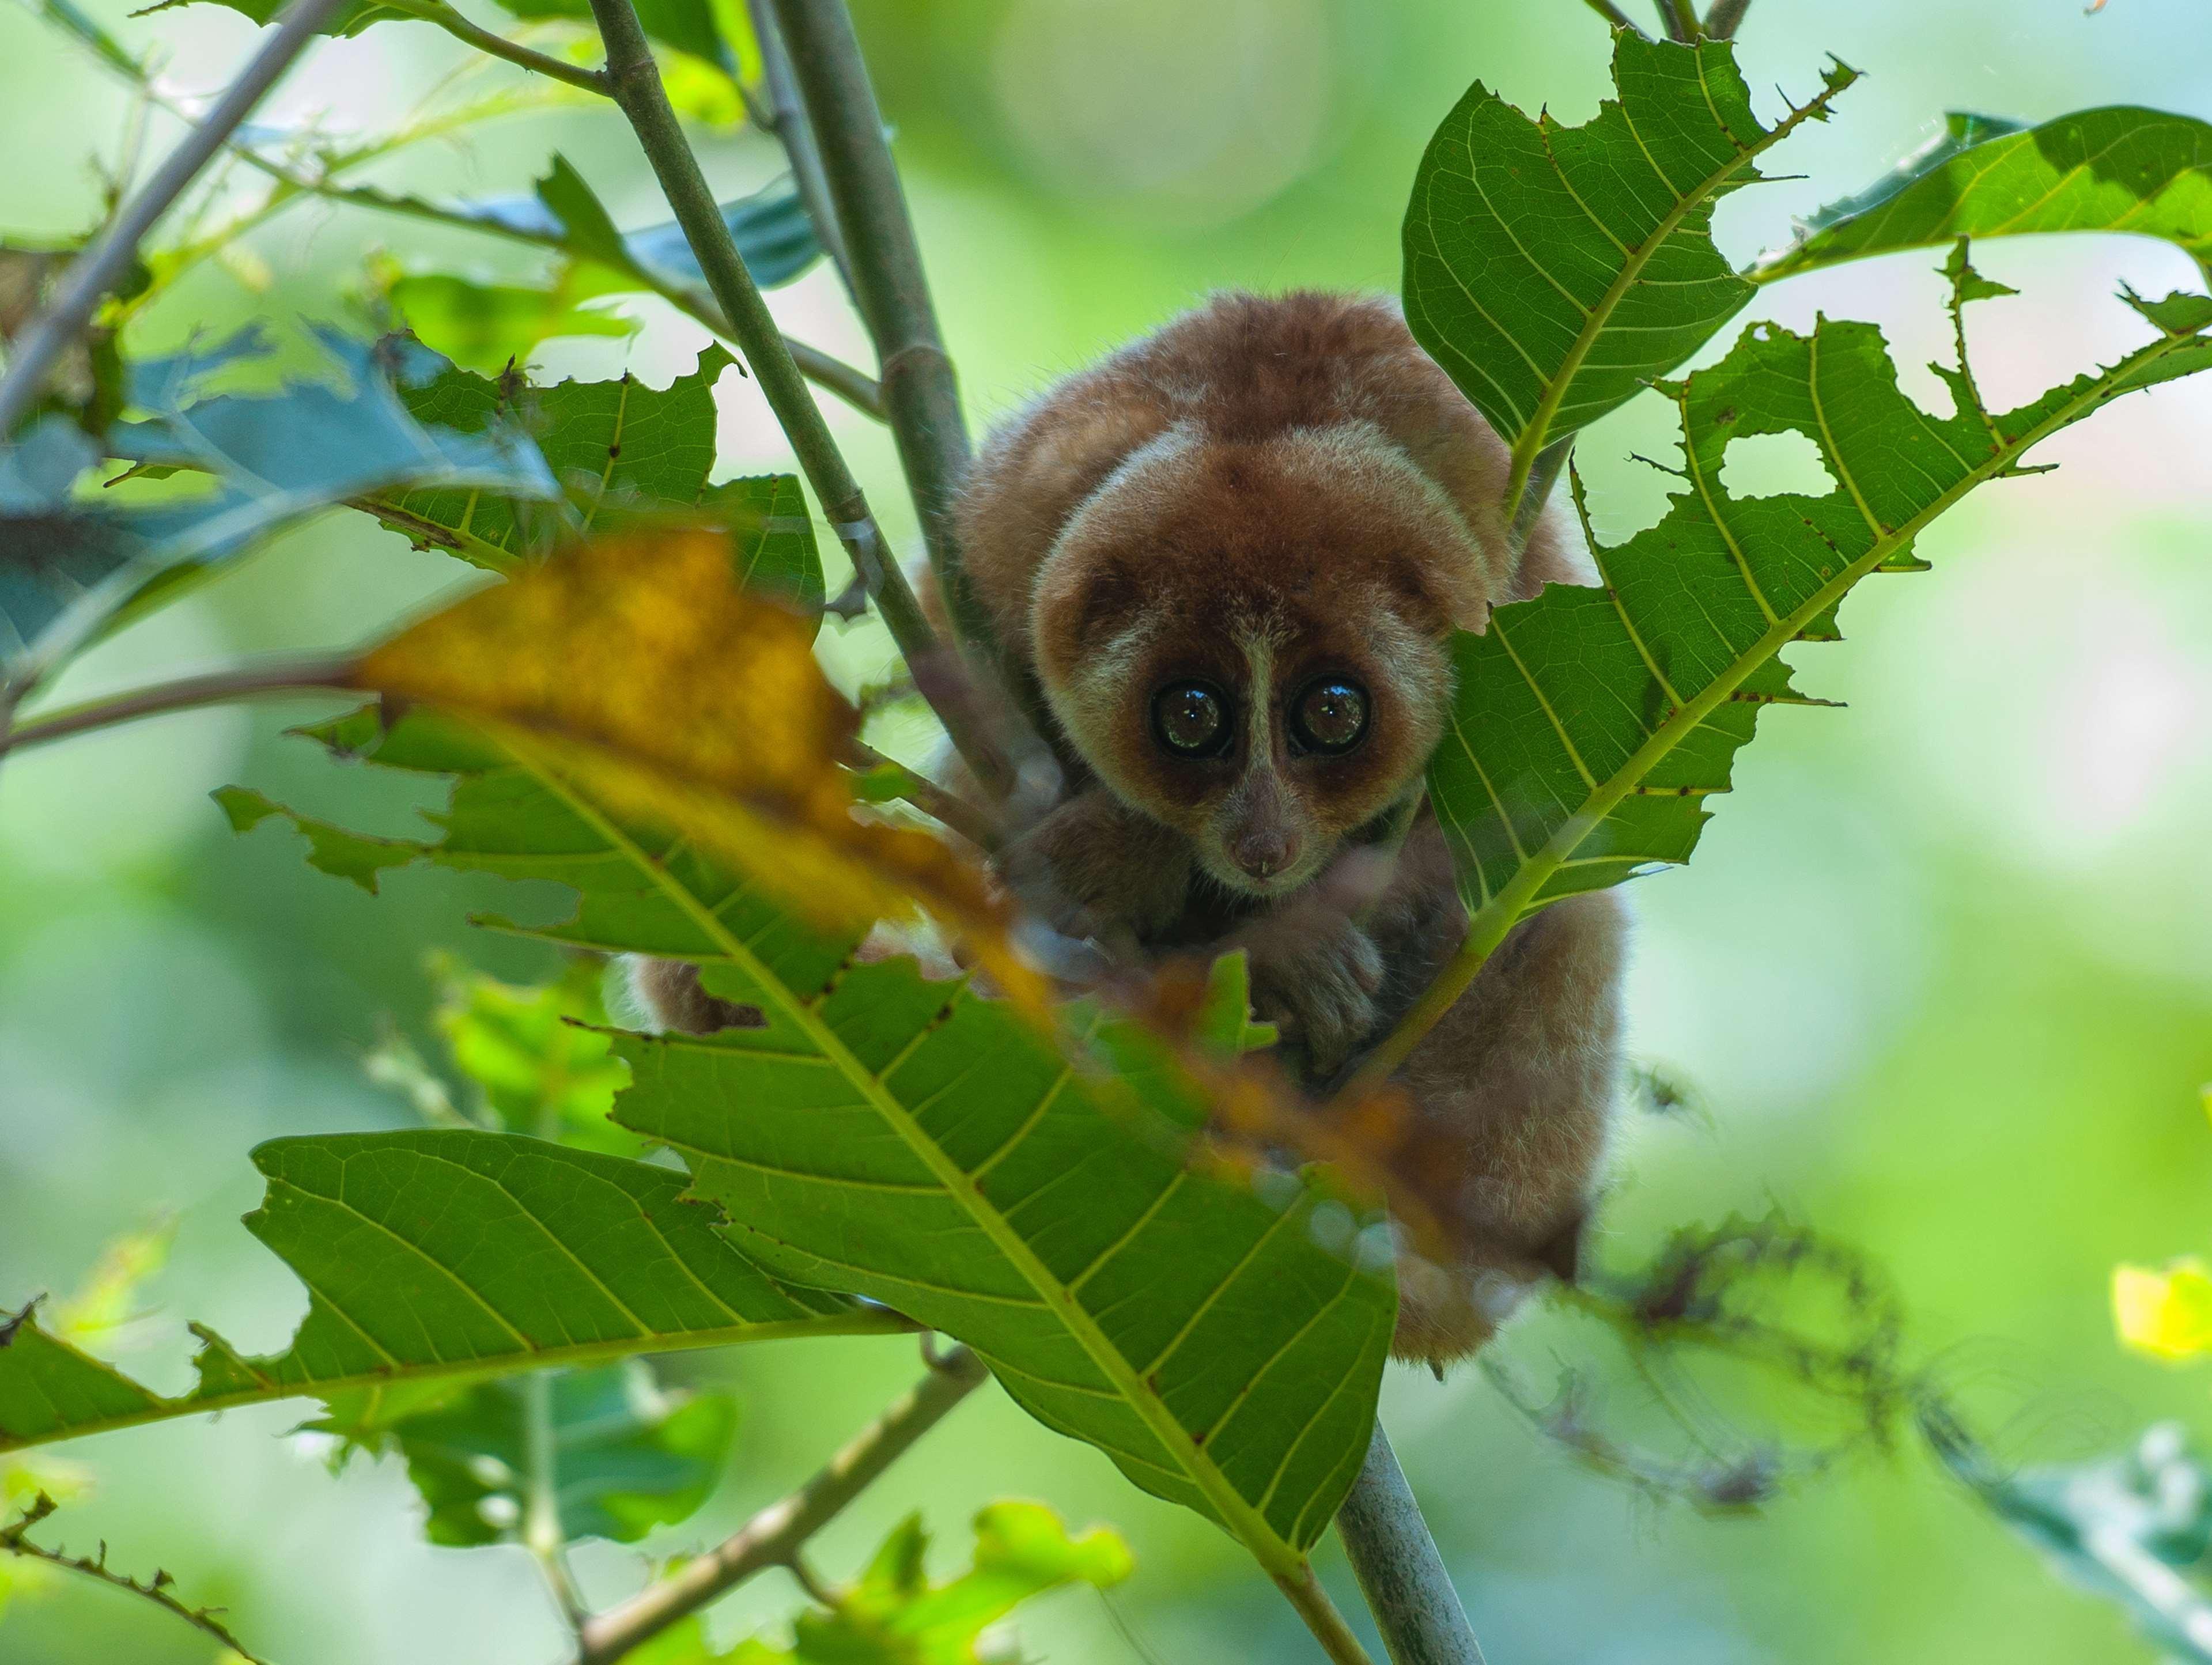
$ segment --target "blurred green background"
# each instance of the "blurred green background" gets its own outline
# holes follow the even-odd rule
[[[2212,386],[2137,395],[2046,448],[2061,471],[1990,489],[1923,543],[1934,572],[1875,583],[1845,608],[1846,645],[1798,652],[1802,684],[1850,709],[1769,711],[1692,868],[1638,883],[1633,1049],[1695,1084],[1695,1114],[1630,1123],[1599,1253],[1626,1260],[1674,1224],[1773,1205],[1869,1252],[1900,1286],[1911,1355],[1975,1404],[2003,1458],[2034,1461],[2106,1450],[2158,1416],[2212,1432],[2211,1378],[2123,1356],[2110,1334],[2110,1267],[2200,1248],[2212,1234],[2212,1141],[2196,1095],[2212,1062]],[[236,1224],[258,1194],[245,1152],[271,1134],[404,1125],[408,1111],[359,1068],[386,1024],[422,1034],[432,947],[519,979],[550,969],[537,948],[467,929],[492,892],[410,871],[377,901],[307,869],[285,832],[233,837],[205,793],[235,781],[370,828],[399,825],[405,794],[280,737],[305,704],[181,714],[11,759],[0,780],[0,1306],[78,1283],[106,1238],[171,1212],[177,1240],[122,1362],[169,1390],[187,1380],[187,1316],[257,1350],[281,1345],[304,1306],[299,1285]],[[1218,285],[1395,287],[1399,214],[1425,137],[1470,79],[1579,122],[1604,85],[1604,30],[1577,1],[856,0],[969,402],[977,422]],[[1445,1383],[1394,1370],[1384,1410],[1491,1657],[1504,1665],[2147,1658],[2116,1613],[2063,1587],[1908,1441],[1725,1520],[1642,1498],[1536,1435],[1470,1370]],[[398,1466],[359,1461],[333,1480],[284,1407],[112,1435],[62,1451],[88,1486],[55,1528],[135,1572],[165,1565],[278,1661],[495,1665],[555,1657],[559,1625],[521,1551],[430,1549]],[[1739,258],[1785,238],[1792,216],[1866,183],[1958,106],[2028,119],[2107,102],[2212,114],[2212,16],[2197,0],[1804,3],[1756,0],[1740,49],[1753,88],[1808,94],[1829,52],[1870,75],[1773,163],[1803,177],[1729,199],[1720,240]],[[830,1531],[816,1565],[843,1577],[901,1514],[922,1508],[951,1559],[976,1506],[1010,1492],[1127,1532],[1139,1569],[1109,1607],[1082,1589],[1025,1610],[1027,1653],[1066,1665],[1315,1657],[1290,1612],[1228,1540],[985,1392]],[[54,694],[70,700],[255,651],[351,642],[467,576],[358,520],[324,520],[90,656]],[[2164,245],[2039,240],[1978,250],[1978,264],[2023,294],[1978,309],[1978,368],[1992,400],[2009,403],[2113,354],[2140,329],[2111,292],[2194,285],[2190,263]],[[148,348],[253,316],[335,313],[374,246],[488,277],[532,270],[520,253],[462,233],[309,206],[200,272],[143,325]],[[915,1373],[911,1343],[852,1340],[695,1359],[684,1374],[735,1385],[744,1417],[728,1480],[696,1528],[727,1526],[799,1479]],[[91,159],[118,155],[130,104],[80,53],[14,3],[0,8],[0,230],[62,234],[92,213]],[[434,195],[518,191],[557,146],[630,224],[663,217],[627,131],[610,109],[524,117],[398,159],[378,177]],[[49,1577],[0,1615],[6,1662],[204,1660],[204,1641],[112,1591]],[[386,125],[459,55],[428,27],[388,24],[322,48],[270,108],[343,130]],[[1948,349],[1932,258],[1903,256],[1784,285],[1747,313],[1805,324],[1816,309],[1882,323],[1916,397],[1942,400],[1921,363]],[[1645,398],[1594,429],[1579,449],[1601,532],[1617,538],[1658,513],[1668,414]],[[248,47],[249,25],[211,6],[132,21],[107,0],[93,9],[134,44],[162,42],[175,85],[212,88]],[[685,320],[641,304],[635,339],[555,343],[544,374],[672,375],[704,338]],[[821,269],[772,299],[790,332],[865,361],[834,277]],[[725,472],[787,465],[753,387],[724,379]],[[1500,1345],[1532,1380],[1584,1359],[1581,1334],[1539,1314]],[[830,417],[909,549],[888,442],[834,404]],[[769,143],[744,132],[702,141],[724,195],[775,176]],[[716,1636],[745,1635],[797,1602],[771,1575],[715,1610]],[[599,1545],[580,1557],[587,1589],[606,1601],[632,1587],[635,1556]],[[1601,1412],[1633,1419],[1650,1387],[1598,1360]],[[882,665],[881,642],[860,631],[827,647],[848,683]],[[1709,1406],[1719,1440],[1758,1438],[1763,1405]]]

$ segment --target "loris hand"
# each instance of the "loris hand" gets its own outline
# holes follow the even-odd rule
[[[1376,1027],[1385,966],[1378,946],[1359,921],[1379,884],[1388,879],[1388,864],[1376,865],[1362,851],[1345,859],[1311,888],[1241,928],[1222,945],[1224,950],[1243,947],[1248,953],[1253,1005],[1256,1016],[1281,1028],[1285,1044],[1304,1051],[1309,1077],[1319,1080],[1333,1074]]]
[[[1128,947],[1177,916],[1186,903],[1191,866],[1187,840],[1121,803],[1102,787],[1093,787],[1066,801],[1007,843],[995,861],[1000,877],[1024,907],[1066,935],[1102,939],[1111,950]]]

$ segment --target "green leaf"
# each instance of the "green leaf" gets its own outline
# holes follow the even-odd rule
[[[1073,1539],[1050,1510],[1032,1502],[1000,1502],[985,1508],[974,1519],[976,1543],[973,1568],[947,1583],[933,1584],[924,1565],[928,1540],[917,1514],[895,1528],[857,1583],[838,1593],[830,1610],[800,1615],[788,1648],[750,1640],[726,1656],[731,1665],[982,1665],[978,1646],[983,1632],[1024,1601],[1075,1583],[1104,1589],[1127,1578],[1133,1562],[1120,1536],[1103,1527]]]
[[[1868,191],[1820,210],[1796,245],[1759,264],[1750,275],[1760,283],[1870,255],[1974,238],[2071,231],[2118,232],[2171,240],[2212,270],[2212,125],[2197,118],[2135,106],[2107,106],[2069,114],[2024,131],[1985,118],[1952,114],[1942,136]]]
[[[647,35],[659,43],[716,63],[728,64],[730,54],[715,26],[712,0],[637,0],[637,12]],[[377,22],[435,20],[437,15],[454,11],[441,0],[357,0],[340,9],[319,33],[333,37],[355,36]],[[578,20],[588,24],[592,17],[586,0],[501,0],[502,9],[517,18],[531,21],[555,18]],[[284,0],[220,0],[221,3],[264,26],[274,21],[282,10]],[[164,0],[147,10],[159,12],[192,3],[194,0]]]
[[[1923,1428],[1940,1458],[1986,1508],[2039,1550],[2067,1581],[2120,1608],[2148,1641],[2171,1659],[2212,1663],[2212,1595],[2205,1583],[2206,1558],[2212,1553],[2212,1473],[2188,1449],[2187,1434],[2176,1424],[2148,1429],[2132,1451],[2114,1458],[2075,1465],[2018,1469],[1998,1462],[1941,1407],[1923,1412]]]
[[[17,445],[0,446],[0,647],[10,638],[27,647],[66,611],[78,623],[123,607],[155,574],[216,563],[278,526],[356,495],[404,488],[430,477],[520,501],[554,495],[555,480],[532,441],[503,420],[487,420],[467,433],[410,415],[405,398],[437,362],[419,348],[367,343],[323,328],[313,331],[337,380],[289,380],[269,392],[218,392],[216,383],[271,351],[270,340],[252,328],[216,346],[131,365],[131,402],[147,414],[93,441],[48,418]],[[87,501],[77,493],[79,478],[103,455],[125,459],[149,472],[191,474],[172,497],[138,507]]]
[[[1722,195],[1760,179],[1755,159],[1806,119],[1820,119],[1856,72],[1833,65],[1820,94],[1770,129],[1757,120],[1729,42],[1681,45],[1616,31],[1613,72],[1619,96],[1582,127],[1563,128],[1546,113],[1533,120],[1478,82],[1444,120],[1421,161],[1404,228],[1405,312],[1411,331],[1513,449],[1509,506],[1516,501],[1537,453],[1623,404],[1653,378],[1685,361],[1745,304],[1755,289],[1730,269],[1711,240],[1711,210]]]
[[[565,280],[548,286],[481,283],[441,272],[396,277],[384,289],[384,297],[419,340],[463,368],[494,376],[511,363],[524,362],[544,340],[566,337],[628,337],[636,332],[638,323],[615,312],[581,305],[572,284]]]
[[[1067,1057],[1005,1006],[922,976],[910,960],[852,963],[858,936],[810,930],[671,836],[623,824],[561,779],[416,709],[387,729],[368,710],[315,731],[330,744],[399,768],[459,775],[442,836],[423,854],[452,866],[563,882],[579,893],[574,915],[530,933],[577,946],[645,951],[700,963],[710,991],[760,1010],[763,1025],[705,1036],[617,1037],[635,1085],[617,1100],[618,1121],[686,1155],[700,1193],[723,1204],[744,1251],[787,1280],[869,1296],[975,1346],[1017,1401],[1048,1425],[1098,1446],[1139,1485],[1223,1522],[1273,1571],[1295,1578],[1363,1459],[1394,1316],[1388,1242],[1362,1237],[1352,1253],[1334,1252],[1358,1224],[1318,1183],[1283,1180],[1284,1207],[1269,1206],[1241,1182],[1192,1169],[1186,1146],[1208,1109],[1200,1091],[1139,1034],[1091,1018]]]
[[[641,1361],[617,1365],[490,1381],[461,1389],[445,1401],[379,1429],[343,1429],[352,1443],[398,1451],[428,1511],[424,1531],[431,1542],[460,1547],[520,1540],[533,1484],[532,1418],[544,1404],[547,1492],[564,1542],[594,1537],[633,1543],[655,1527],[685,1518],[704,1502],[723,1471],[737,1419],[736,1403],[726,1395],[663,1392]]]
[[[682,1174],[505,1134],[452,1130],[282,1139],[258,1147],[252,1159],[268,1182],[264,1204],[245,1222],[308,1286],[309,1310],[288,1351],[250,1358],[200,1326],[197,1385],[176,1397],[161,1396],[42,1328],[28,1306],[0,1327],[0,1451],[161,1419],[301,1396],[324,1399],[336,1430],[377,1426],[397,1398],[412,1405],[464,1378],[795,1335],[866,1333],[904,1328],[895,1317],[777,1284],[717,1236],[706,1212],[681,1200]]]
[[[497,571],[542,556],[566,538],[673,516],[728,527],[738,569],[747,586],[818,617],[825,592],[819,555],[804,495],[795,476],[748,477],[709,485],[716,450],[715,384],[734,360],[718,344],[708,345],[692,372],[657,390],[627,374],[611,382],[566,381],[538,388],[512,374],[489,380],[453,367],[409,392],[410,406],[416,419],[464,434],[513,426],[529,431],[564,490],[564,501],[550,509],[535,499],[445,484],[367,498],[359,505],[414,540]]]
[[[1912,542],[1922,529],[1975,486],[2015,471],[2035,445],[2128,391],[2212,366],[2212,301],[2183,295],[2136,306],[2161,334],[2108,369],[2081,377],[2010,412],[1987,412],[1966,369],[1947,370],[1958,408],[1951,416],[1929,416],[1902,394],[1880,333],[1870,325],[1822,320],[1809,337],[1755,325],[1718,365],[1665,388],[1680,409],[1686,484],[1657,525],[1610,549],[1591,542],[1604,588],[1553,585],[1536,599],[1498,608],[1486,635],[1455,636],[1456,716],[1429,769],[1430,793],[1455,848],[1462,892],[1474,917],[1467,954],[1480,958],[1526,913],[1562,896],[1609,885],[1654,865],[1686,861],[1706,818],[1703,799],[1729,787],[1734,752],[1749,739],[1762,704],[1802,702],[1778,655],[1795,642],[1837,640],[1836,607],[1869,572],[1917,568]],[[1736,439],[1784,432],[1810,440],[1835,485],[1826,495],[1730,498],[1718,483],[1729,445]]]

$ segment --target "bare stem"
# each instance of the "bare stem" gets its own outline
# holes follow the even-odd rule
[[[607,71],[614,96],[632,126],[737,342],[830,520],[866,583],[880,615],[927,694],[943,650],[875,522],[865,495],[839,450],[741,257],[669,101],[632,0],[590,0],[607,52]],[[987,784],[1004,783],[1010,775],[1003,756],[955,701],[931,698],[951,738],[970,769]]]
[[[1378,1420],[1361,1470],[1337,1516],[1337,1526],[1364,1595],[1376,1620],[1393,1665],[1484,1665],[1483,1655],[1401,1469]]]
[[[1690,0],[1654,0],[1669,38],[1680,42],[1692,43],[1699,38],[1700,28]]]
[[[850,1442],[799,1490],[757,1515],[728,1540],[630,1600],[584,1623],[573,1665],[608,1665],[764,1569],[793,1564],[805,1543],[988,1377],[976,1355],[962,1346],[933,1364],[920,1382]]]
[[[1613,27],[1626,30],[1642,38],[1645,32],[1611,0],[1587,0],[1587,3]]]
[[[1333,1665],[1372,1665],[1368,1655],[1308,1566],[1295,1575],[1277,1575],[1274,1581],[1319,1643]]]
[[[896,796],[927,814],[985,853],[997,849],[1002,836],[994,819],[977,806],[863,744],[854,740],[848,748],[852,767],[864,770],[887,769],[898,771]]]
[[[534,50],[473,23],[444,0],[380,0],[385,9],[435,24],[465,43],[490,56],[582,90],[602,95],[611,94],[605,73],[577,65]]]
[[[233,668],[144,688],[123,695],[70,707],[18,725],[0,737],[0,755],[149,716],[252,696],[342,690],[350,687],[356,660],[349,655],[265,663]]]
[[[40,1492],[18,1519],[0,1529],[0,1551],[74,1571],[141,1597],[188,1624],[250,1665],[264,1665],[258,1656],[250,1652],[216,1615],[216,1609],[190,1607],[174,1594],[173,1581],[166,1571],[158,1571],[144,1583],[106,1566],[105,1544],[97,1556],[74,1556],[31,1542],[27,1536],[29,1530],[56,1511],[56,1505],[49,1496]]]
[[[101,301],[127,270],[139,245],[317,33],[336,14],[343,0],[292,0],[273,33],[208,113],[185,137],[139,194],[121,210],[98,239],[71,264],[48,306],[15,339],[0,387],[0,438],[5,437],[35,405],[48,376],[65,349],[90,321]]]
[[[788,51],[767,0],[747,0],[747,9],[762,58],[763,80],[769,101],[762,124],[776,137],[791,164],[794,182],[818,238],[851,296],[854,294],[851,264],[808,115],[802,104]]]
[[[553,1398],[556,1372],[542,1370],[527,1374],[520,1384],[524,1398],[525,1420],[524,1506],[521,1524],[523,1543],[539,1566],[568,1625],[579,1631],[587,1613],[565,1559],[566,1536],[559,1511],[556,1438]]]
[[[1735,37],[1751,0],[1714,0],[1703,25],[1704,32],[1708,37],[1719,39],[1730,39]]]

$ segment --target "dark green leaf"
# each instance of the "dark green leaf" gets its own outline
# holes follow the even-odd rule
[[[1821,93],[1769,130],[1757,119],[1727,41],[1681,45],[1617,31],[1613,72],[1619,95],[1583,127],[1564,128],[1545,113],[1534,121],[1478,82],[1443,122],[1421,161],[1404,228],[1406,318],[1415,336],[1513,448],[1512,501],[1540,450],[1619,406],[1654,378],[1685,361],[1746,303],[1754,287],[1731,270],[1711,240],[1711,210],[1720,196],[1760,178],[1754,160],[1803,120],[1820,118],[1856,72],[1834,66]]]
[[[1706,818],[1703,799],[1729,787],[1734,752],[1749,739],[1762,704],[1802,702],[1778,655],[1795,642],[1837,640],[1836,607],[1868,573],[1914,569],[1913,538],[1974,485],[2014,472],[2036,444],[2130,390],[2212,367],[2212,301],[2187,295],[2136,304],[2162,334],[2106,370],[2082,376],[2010,412],[1987,412],[1965,369],[1947,371],[1958,406],[1951,416],[1929,416],[1902,394],[1880,333],[1869,325],[1823,320],[1810,337],[1756,325],[1718,365],[1665,388],[1680,407],[1686,483],[1659,524],[1610,549],[1592,544],[1604,588],[1553,585],[1538,599],[1498,608],[1486,635],[1455,637],[1459,714],[1429,769],[1430,793],[1455,848],[1478,950],[1495,945],[1517,918],[1547,902],[1687,859]],[[1787,432],[1814,443],[1834,485],[1825,495],[1729,498],[1718,482],[1732,441]]]
[[[510,1135],[453,1130],[280,1139],[252,1153],[269,1188],[246,1224],[309,1288],[309,1312],[287,1352],[251,1358],[202,1328],[196,1387],[172,1399],[155,1393],[21,1317],[0,1346],[0,1451],[149,1421],[300,1396],[324,1399],[333,1430],[373,1429],[388,1421],[394,1399],[416,1405],[461,1379],[798,1334],[861,1333],[901,1328],[897,1321],[830,1296],[793,1291],[775,1282],[715,1235],[708,1213],[680,1200],[682,1174]]]
[[[1322,1532],[1364,1455],[1393,1316],[1387,1241],[1346,1243],[1358,1222],[1316,1187],[1285,1179],[1284,1207],[1269,1206],[1239,1182],[1190,1169],[1184,1145],[1207,1111],[1202,1091],[1139,1034],[1092,1020],[1066,1057],[1003,1005],[923,977],[910,960],[851,963],[855,939],[811,931],[673,838],[622,823],[560,781],[417,711],[386,730],[368,710],[317,731],[330,743],[392,766],[459,775],[432,859],[459,867],[566,883],[579,892],[574,915],[531,933],[578,946],[640,951],[699,962],[713,992],[760,1010],[763,1024],[707,1036],[617,1037],[636,1085],[617,1102],[619,1121],[687,1155],[701,1192],[724,1204],[743,1249],[787,1279],[870,1296],[975,1346],[1017,1401],[1049,1425],[1100,1447],[1138,1484],[1221,1521],[1274,1571],[1302,1577],[1303,1553]]]
[[[1795,246],[1762,263],[1752,274],[1760,283],[1869,255],[1975,238],[2069,231],[2122,232],[2171,240],[2212,270],[2212,125],[2197,118],[2134,106],[2110,106],[2068,114],[2026,131],[1985,117],[1950,115],[1944,135],[1868,191],[1821,210]]]
[[[386,1430],[346,1429],[354,1443],[397,1449],[428,1510],[425,1533],[433,1543],[465,1547],[519,1540],[534,1486],[531,1419],[543,1399],[549,1495],[564,1542],[594,1537],[632,1543],[656,1526],[684,1519],[703,1503],[722,1472],[736,1422],[736,1403],[723,1395],[671,1395],[660,1389],[642,1362],[594,1369],[503,1378],[461,1389],[444,1402],[402,1418]]]

